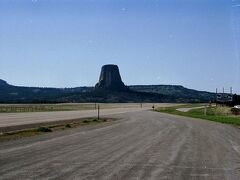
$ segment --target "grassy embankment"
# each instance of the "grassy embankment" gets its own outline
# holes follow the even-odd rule
[[[25,137],[27,137],[39,135],[46,133],[52,133],[50,132],[60,131],[83,126],[93,124],[97,124],[112,121],[109,119],[99,119],[99,120],[95,118],[88,118],[86,119],[82,119],[69,121],[68,123],[63,123],[59,122],[55,124],[47,126],[42,126],[35,128],[31,129],[27,129],[15,131],[10,132],[0,133],[0,142],[2,141],[19,139]]]
[[[240,126],[240,116],[233,115],[231,112],[231,109],[228,107],[223,107],[219,106],[217,107],[213,106],[211,107],[207,106],[205,111],[205,108],[195,109],[193,109],[187,112],[182,112],[177,110],[177,109],[182,108],[190,108],[199,107],[203,105],[191,104],[190,105],[174,106],[173,107],[159,108],[155,111],[157,111],[165,113],[183,116],[195,118],[208,120],[218,122],[229,124],[237,125]]]
[[[135,108],[140,107],[140,103],[69,103],[63,104],[65,103],[61,104],[0,104],[0,113],[12,113],[31,112],[40,112],[59,111],[69,111],[88,110],[93,110],[97,109],[97,106],[100,105],[100,109],[104,109],[121,108]],[[151,107],[151,104],[143,104],[144,107]]]

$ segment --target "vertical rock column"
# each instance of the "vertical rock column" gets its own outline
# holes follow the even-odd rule
[[[99,81],[96,85],[95,88],[98,89],[112,90],[117,91],[126,91],[128,89],[124,84],[122,81],[120,74],[119,69],[117,65],[104,65],[101,70],[101,72],[100,76]]]

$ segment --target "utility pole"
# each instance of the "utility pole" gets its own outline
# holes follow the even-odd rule
[[[223,107],[225,104],[225,90],[223,86]]]
[[[216,108],[217,106],[217,99],[218,89],[216,87],[216,95],[215,99],[216,103]]]
[[[231,106],[233,103],[233,89],[234,88],[230,87],[230,99],[229,99]]]

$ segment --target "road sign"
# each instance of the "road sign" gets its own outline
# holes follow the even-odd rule
[[[220,93],[218,94],[217,95],[217,102],[232,102],[233,100],[233,96],[230,94]]]

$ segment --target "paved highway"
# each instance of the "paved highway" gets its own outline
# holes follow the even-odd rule
[[[207,121],[169,115],[148,111],[139,111],[137,112],[128,112],[109,116],[119,119],[113,122],[78,128],[65,131],[51,133],[19,140],[0,143],[0,179],[52,179],[109,180],[136,180],[140,179],[145,180],[162,180],[160,179],[183,180],[201,179],[208,180],[240,180],[240,130],[234,126]]]

